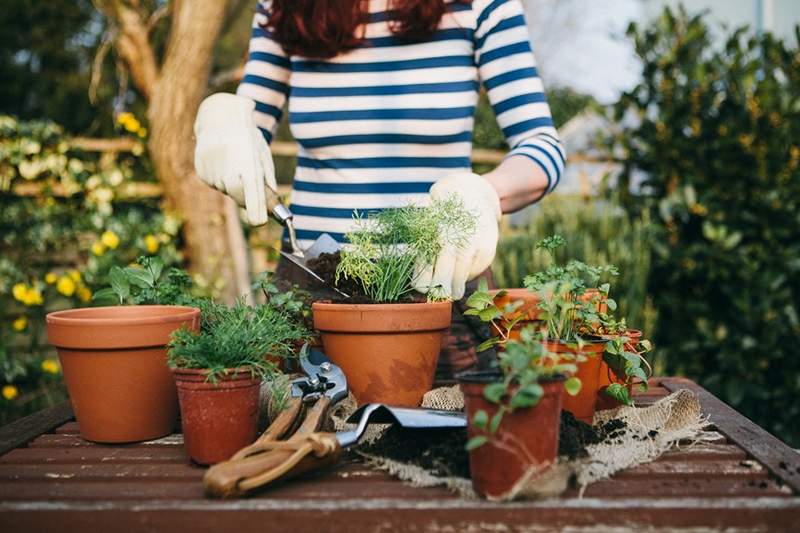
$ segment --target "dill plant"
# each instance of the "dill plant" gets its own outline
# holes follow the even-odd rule
[[[396,302],[414,289],[414,282],[424,266],[432,265],[445,247],[462,248],[475,230],[477,221],[458,198],[453,196],[422,207],[414,205],[371,213],[366,218],[354,213],[355,229],[346,235],[350,245],[341,252],[341,259],[336,271],[336,282],[343,278],[354,281],[362,287],[365,295],[375,302]]]
[[[173,332],[168,352],[168,363],[171,368],[203,369],[209,371],[208,380],[214,382],[226,374],[227,369],[245,369],[255,376],[265,377],[278,371],[275,365],[267,356],[285,358],[293,356],[296,342],[307,339],[308,331],[298,320],[282,310],[270,305],[251,307],[240,301],[230,307],[207,300],[197,302],[201,310],[201,322],[200,333],[183,328]]]

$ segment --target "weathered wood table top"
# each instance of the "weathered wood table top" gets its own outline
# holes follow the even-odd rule
[[[574,490],[552,500],[500,503],[461,499],[442,488],[415,488],[351,459],[338,467],[289,482],[251,498],[225,501],[205,499],[201,482],[204,470],[188,464],[179,434],[147,443],[127,445],[98,445],[81,440],[68,405],[57,406],[0,429],[0,531],[77,531],[97,533],[108,531],[296,531],[540,531],[565,528],[590,531],[696,528],[727,528],[800,531],[800,455],[691,381],[678,378],[659,378],[647,393],[638,396],[637,403],[645,406],[679,388],[691,388],[699,395],[704,413],[709,415],[718,437],[713,442],[673,450],[655,462],[635,467],[589,487],[581,499]]]

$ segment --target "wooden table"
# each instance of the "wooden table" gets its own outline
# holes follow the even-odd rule
[[[573,491],[553,500],[501,504],[460,499],[442,488],[414,488],[350,459],[339,467],[279,486],[250,499],[222,501],[204,499],[201,483],[202,469],[187,464],[180,435],[134,445],[98,445],[81,440],[69,405],[56,406],[0,429],[0,531],[47,531],[97,533],[108,531],[238,531],[541,531],[564,528],[590,531],[695,528],[731,528],[800,531],[800,455],[691,381],[678,378],[660,378],[637,402],[646,405],[680,387],[695,390],[718,435],[712,443],[671,451],[657,461],[621,472],[611,479],[590,486],[582,499]]]

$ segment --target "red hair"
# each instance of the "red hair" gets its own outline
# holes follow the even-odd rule
[[[357,35],[358,27],[369,20],[368,1],[358,0],[272,0],[268,13],[269,17],[266,26],[288,54],[317,58],[330,58],[359,46],[363,41],[363,35]],[[445,0],[390,0],[391,16],[390,27],[394,36],[410,40],[422,40],[432,35],[436,30],[442,17],[448,10]]]

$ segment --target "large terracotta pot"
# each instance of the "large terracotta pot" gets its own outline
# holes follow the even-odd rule
[[[419,406],[423,395],[431,388],[443,338],[451,322],[451,302],[388,304],[345,304],[317,302],[312,305],[315,329],[320,332],[325,352],[345,373],[350,390],[359,403],[384,403],[397,406]]]
[[[512,330],[509,335],[509,339],[514,340],[518,340],[520,336],[520,331],[527,326],[536,323],[540,314],[539,305],[540,300],[537,294],[524,288],[513,288],[509,289],[503,289],[505,294],[498,296],[501,290],[494,290],[489,292],[494,298],[494,302],[497,307],[502,310],[505,306],[522,299],[523,304],[512,312],[508,313],[503,316],[503,321],[509,323],[521,316],[519,321],[514,325]],[[491,327],[493,337],[500,337],[501,333],[493,323]]]
[[[90,441],[114,443],[143,441],[162,437],[173,432],[177,421],[178,403],[174,382],[166,361],[166,346],[173,331],[183,326],[198,331],[200,311],[194,308],[177,306],[141,305],[74,309],[49,313],[46,319],[49,342],[57,348],[67,388],[82,437]]]
[[[515,411],[504,415],[497,432],[487,443],[469,452],[471,479],[475,491],[490,498],[502,498],[528,473],[540,473],[556,462],[558,449],[560,418],[563,380],[542,382],[544,394],[536,406]],[[498,406],[484,399],[483,391],[487,384],[501,379],[499,374],[487,372],[472,372],[459,375],[460,387],[464,395],[465,409],[470,423],[478,409],[486,411],[490,418],[496,413]],[[468,430],[469,439],[481,433],[469,423]]]
[[[174,376],[180,402],[182,428],[185,448],[190,459],[196,463],[206,465],[214,464],[228,459],[240,449],[252,443],[256,439],[258,416],[260,378],[254,376],[245,369],[229,369],[227,374],[213,383],[207,380],[208,370],[186,369],[173,369]]]
[[[576,363],[577,369],[575,376],[581,380],[581,391],[573,397],[564,390],[562,394],[562,408],[570,412],[581,421],[591,424],[595,413],[599,381],[600,364],[602,359],[605,343],[601,342],[586,343],[581,348],[559,341],[543,341],[544,348],[553,353],[580,353],[586,357],[585,361]]]
[[[604,393],[608,386],[613,383],[619,383],[624,384],[626,380],[624,375],[618,376],[609,366],[604,360],[601,360],[598,387],[598,395],[596,409],[601,410],[611,409],[621,406],[620,402]],[[636,346],[642,338],[642,331],[629,329],[623,334],[631,340],[625,344],[625,351],[636,352]],[[632,394],[632,383],[627,385],[629,394]]]

